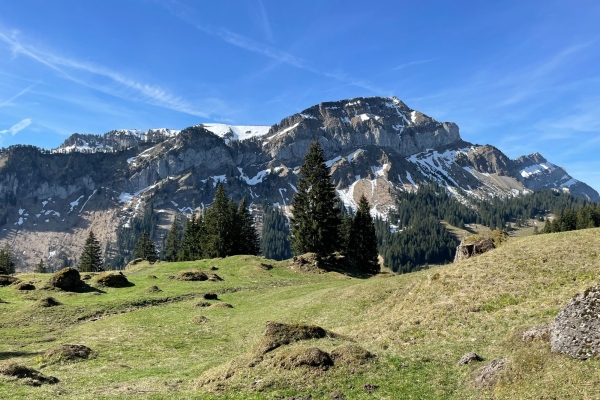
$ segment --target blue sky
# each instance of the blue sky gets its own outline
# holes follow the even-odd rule
[[[474,143],[495,145],[512,157],[537,151],[578,178],[600,190],[600,69],[600,2],[594,0],[494,1],[362,1],[306,0],[300,1],[246,0],[195,1],[185,0],[107,0],[99,1],[61,0],[0,0],[0,144],[30,143],[47,148],[56,147],[71,133],[102,133],[116,128],[181,128],[203,122],[269,125],[319,102],[363,96],[396,95],[411,107],[442,121],[456,121],[464,139]]]

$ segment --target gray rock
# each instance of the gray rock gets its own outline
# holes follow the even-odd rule
[[[550,337],[550,332],[551,324],[547,323],[529,328],[523,332],[522,336],[522,340],[527,342],[536,340],[547,341]]]
[[[600,285],[598,285],[587,289],[582,293],[575,295],[569,303],[560,310],[551,328],[550,342],[552,351],[569,355],[574,358],[583,360],[592,357],[596,357],[600,355]]]
[[[497,382],[498,377],[498,373],[504,369],[506,365],[506,358],[497,359],[485,365],[480,369],[478,374],[476,378],[476,384],[481,387],[492,386]]]
[[[458,363],[460,365],[466,365],[472,362],[476,362],[483,361],[483,357],[482,359],[477,353],[473,352],[466,354],[462,356]]]

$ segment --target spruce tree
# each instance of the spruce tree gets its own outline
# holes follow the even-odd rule
[[[218,184],[213,202],[210,207],[206,210],[204,221],[204,232],[202,240],[203,253],[206,258],[225,257],[231,254],[232,244],[232,227],[233,221],[232,208],[228,202],[226,192],[221,183]]]
[[[148,233],[144,230],[134,249],[134,258],[141,258],[148,261],[152,263],[158,259],[155,248],[154,244],[149,237]]]
[[[236,247],[234,253],[235,254],[257,255],[260,251],[258,235],[254,225],[254,219],[248,209],[245,199],[242,199],[236,212],[234,222],[236,237],[234,241]]]
[[[42,259],[41,258],[39,263],[35,265],[34,272],[39,273],[46,273],[46,268]]]
[[[346,212],[345,207],[346,206],[342,206],[340,216],[341,216],[340,235],[340,244],[341,252],[344,256],[348,257],[348,251],[350,244],[349,242],[351,229],[353,221],[353,215]]]
[[[272,207],[265,201],[262,206],[264,211],[261,239],[261,251],[264,257],[269,259],[280,260],[289,259],[292,255],[289,239],[289,230],[288,221],[286,217],[278,208]]]
[[[15,265],[12,256],[12,251],[10,246],[8,242],[0,250],[0,274],[11,274],[15,273]]]
[[[97,272],[103,270],[103,261],[101,247],[99,242],[96,238],[93,232],[91,229],[84,245],[84,248],[80,258],[80,265],[79,270],[83,272]]]
[[[166,239],[165,250],[165,260],[171,262],[177,261],[178,256],[181,248],[181,241],[177,215],[174,219]]]
[[[322,149],[317,140],[310,145],[303,164],[300,168],[300,178],[297,184],[297,192],[292,200],[293,216],[290,220],[292,247],[296,254],[301,254],[314,251],[319,257],[327,257],[339,249],[339,235],[340,219],[339,212],[336,208],[337,198],[334,187],[331,182],[329,169],[326,165]]]
[[[197,217],[194,213],[191,218],[187,222],[182,241],[180,251],[178,255],[178,261],[192,261],[203,258],[201,242],[203,234],[203,227],[202,214]]]
[[[357,212],[352,221],[348,241],[348,259],[350,264],[362,272],[372,274],[376,274],[381,270],[378,261],[377,241],[374,222],[370,214],[370,208],[369,203],[364,194],[359,201]]]

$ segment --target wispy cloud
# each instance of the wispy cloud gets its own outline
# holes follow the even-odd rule
[[[393,68],[393,70],[398,70],[406,68],[412,66],[421,64],[425,64],[434,61],[435,59],[431,58],[433,59],[429,59],[419,60],[413,61],[401,64]]]
[[[12,104],[12,102],[29,91],[32,88],[37,84],[35,83],[30,85],[16,94],[12,97],[8,99],[1,102],[0,103],[0,108],[3,107],[7,106]]]
[[[4,135],[9,134],[13,136],[15,135],[26,128],[30,125],[31,125],[32,121],[31,119],[27,118],[10,127],[9,129],[0,130],[0,136]]]
[[[241,35],[224,28],[216,28],[208,25],[202,24],[193,18],[193,10],[176,0],[155,0],[156,3],[166,8],[170,13],[199,30],[205,33],[216,37],[229,44],[251,52],[263,55],[280,63],[289,65],[299,69],[305,70],[320,76],[331,78],[346,84],[362,88],[377,94],[384,94],[389,95],[389,91],[370,84],[364,80],[352,77],[345,73],[336,73],[322,70],[313,66],[310,62],[285,51],[280,50],[271,46]]]
[[[263,3],[262,0],[258,0],[258,8],[260,12],[260,20],[263,31],[268,42],[272,43],[274,42],[273,35],[273,34],[267,13]]]
[[[188,101],[170,93],[159,86],[136,81],[115,71],[99,65],[81,62],[77,60],[63,57],[59,55],[39,50],[32,46],[21,42],[14,33],[10,35],[0,31],[0,40],[8,44],[14,56],[22,55],[30,58],[57,72],[61,77],[104,93],[131,101],[140,102],[208,119],[209,113],[197,109]],[[100,85],[82,77],[81,72],[109,79],[112,83],[109,85]]]

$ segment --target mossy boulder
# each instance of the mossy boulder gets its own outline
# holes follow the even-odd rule
[[[176,280],[183,281],[205,281],[209,279],[208,275],[203,272],[199,270],[189,270],[187,271],[183,271],[179,272],[175,278]]]
[[[326,330],[318,326],[295,324],[288,324],[273,322],[267,322],[265,334],[259,343],[256,350],[260,353],[264,354],[284,345],[303,340],[317,339],[326,337],[328,333]]]
[[[56,378],[51,376],[47,376],[36,370],[14,362],[0,363],[0,375],[3,375],[21,380],[25,384],[33,386],[39,386],[43,384],[55,384],[60,381]]]
[[[97,284],[106,287],[117,288],[128,287],[133,285],[126,277],[122,272],[104,272],[97,276],[95,280]]]
[[[34,285],[32,283],[26,282],[21,282],[15,285],[15,289],[20,290],[27,291],[36,289]]]
[[[61,305],[63,303],[61,303],[52,297],[45,297],[43,298],[38,300],[32,304],[33,309],[34,308],[45,308],[57,306]]]
[[[80,290],[83,286],[83,282],[80,275],[79,271],[71,267],[67,267],[62,269],[54,274],[49,280],[48,283],[49,286],[61,289],[65,291],[76,291]]]
[[[51,359],[59,361],[70,361],[84,359],[88,359],[92,353],[92,350],[88,347],[83,345],[73,344],[62,344],[54,347],[48,350],[44,355],[44,359]]]
[[[8,286],[21,281],[17,278],[13,276],[7,275],[0,275],[0,287],[3,286]]]

